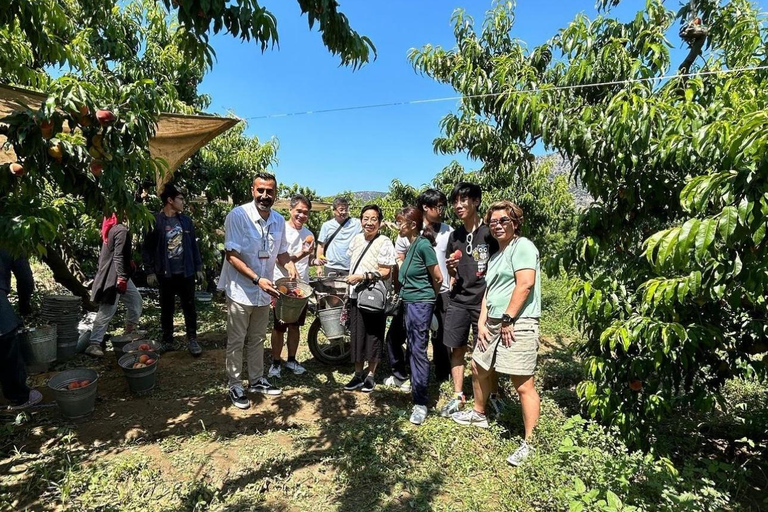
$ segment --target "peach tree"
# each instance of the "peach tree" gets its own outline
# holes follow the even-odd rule
[[[75,293],[86,296],[80,262],[88,247],[99,247],[96,227],[104,211],[125,211],[138,228],[150,221],[148,208],[134,201],[134,194],[143,182],[154,180],[156,172],[166,172],[162,162],[152,158],[147,148],[160,112],[195,113],[204,110],[210,99],[198,93],[196,88],[213,63],[214,50],[209,43],[209,35],[222,32],[247,41],[255,40],[265,49],[279,40],[274,16],[253,0],[180,0],[119,2],[115,0],[8,0],[0,11],[0,84],[21,86],[42,92],[49,97],[43,105],[19,105],[19,109],[0,121],[0,131],[19,159],[0,168],[0,245],[40,256],[53,268],[56,278]],[[342,64],[358,67],[375,57],[375,49],[368,39],[354,31],[333,0],[298,1],[300,11],[306,15],[311,28],[317,24],[326,48],[340,56]]]
[[[486,163],[482,171],[492,174],[508,168],[525,179],[531,173],[532,151],[537,145],[560,154],[572,165],[572,177],[584,186],[595,201],[579,216],[575,240],[550,261],[552,272],[564,268],[579,280],[573,291],[575,317],[586,339],[580,345],[587,377],[576,389],[588,414],[617,427],[630,442],[647,446],[661,420],[686,407],[707,411],[717,406],[723,382],[734,375],[766,375],[766,301],[768,246],[765,236],[768,213],[768,160],[766,156],[766,70],[737,70],[765,65],[768,46],[764,16],[747,0],[701,0],[674,13],[660,0],[647,0],[644,8],[626,22],[610,16],[615,0],[602,0],[595,20],[581,14],[542,45],[530,48],[512,36],[514,8],[511,2],[499,2],[487,15],[480,32],[462,10],[454,14],[455,49],[427,46],[410,54],[416,69],[464,94],[457,111],[442,122],[444,134],[435,147],[449,152],[464,151]],[[670,32],[677,32],[689,53],[677,67],[672,61]]]

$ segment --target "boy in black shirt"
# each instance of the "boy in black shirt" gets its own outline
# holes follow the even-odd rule
[[[463,383],[465,367],[465,355],[469,346],[468,339],[471,326],[473,335],[472,347],[477,339],[479,316],[483,297],[486,289],[485,274],[489,258],[499,250],[498,243],[493,237],[477,211],[481,201],[481,188],[476,184],[461,182],[455,186],[449,198],[455,212],[463,224],[451,233],[446,251],[446,265],[449,273],[453,279],[453,284],[450,294],[450,301],[445,314],[443,343],[451,352],[451,372],[454,388],[454,396],[440,411],[441,416],[448,417],[462,408],[465,402]],[[492,400],[498,400],[493,393],[491,404],[498,405]]]

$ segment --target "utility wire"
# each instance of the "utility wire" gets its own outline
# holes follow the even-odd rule
[[[703,71],[662,76],[583,84],[560,86],[538,88],[523,90],[514,90],[503,92],[421,99],[406,101],[363,105],[284,113],[246,117],[240,119],[249,120],[255,120],[329,113],[381,108],[397,106],[412,105],[469,99],[531,93],[592,88],[616,85],[625,85],[636,83],[652,82],[672,79],[714,75],[719,74],[729,74],[750,71],[768,70],[768,65],[763,66],[747,67],[723,70]]]

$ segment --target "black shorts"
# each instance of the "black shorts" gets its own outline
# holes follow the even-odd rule
[[[279,320],[274,319],[274,326],[273,327],[274,331],[281,333],[286,333],[288,326],[304,326],[306,318],[307,312],[307,306],[302,311],[302,312],[297,321],[293,323],[287,324]],[[274,307],[272,310],[274,318]]]
[[[471,327],[473,334],[472,342],[470,346],[473,348],[477,340],[479,313],[480,314],[479,310],[464,308],[451,303],[447,307],[444,318],[443,329],[443,343],[446,347],[453,348],[463,347],[468,345],[468,340]]]

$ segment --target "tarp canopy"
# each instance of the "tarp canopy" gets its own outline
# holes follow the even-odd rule
[[[164,177],[156,176],[158,192],[170,180],[174,171],[189,157],[214,138],[237,124],[238,119],[208,116],[162,113],[157,124],[156,134],[150,141],[150,153],[152,157],[164,159],[168,163],[169,173]],[[0,120],[19,109],[19,102],[36,109],[46,101],[46,95],[20,88],[0,84]],[[2,149],[6,141],[6,137],[0,135],[0,163],[15,162],[17,158],[12,148]]]

